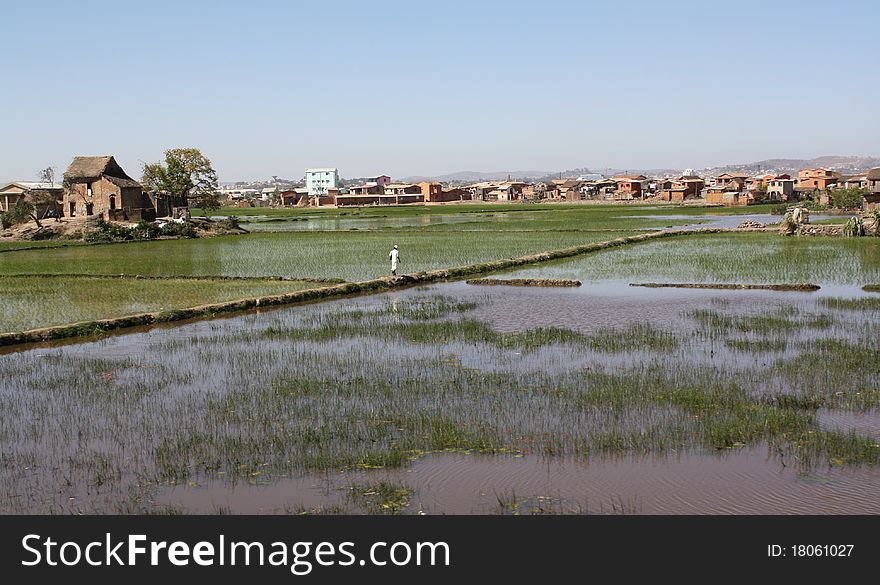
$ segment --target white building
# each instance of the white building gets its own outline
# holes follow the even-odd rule
[[[311,168],[305,170],[305,181],[309,196],[324,195],[330,189],[339,187],[338,168]]]

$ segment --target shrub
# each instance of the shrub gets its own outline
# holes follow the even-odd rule
[[[196,230],[188,223],[181,224],[174,222],[165,223],[161,228],[156,224],[143,220],[131,228],[114,223],[100,220],[96,229],[85,233],[83,239],[88,242],[95,243],[104,243],[137,240],[149,240],[164,236],[191,238],[198,237]]]
[[[135,239],[135,235],[132,230],[115,223],[105,221],[101,219],[94,230],[89,231],[84,234],[83,239],[88,242],[93,243],[101,243],[125,241]]]
[[[858,217],[851,217],[846,223],[843,228],[843,235],[849,237],[860,237],[865,235],[865,229],[863,221]]]
[[[198,237],[198,234],[193,226],[189,223],[167,222],[161,229],[161,235],[166,236],[173,236],[187,238],[193,238]]]
[[[228,216],[228,217],[218,222],[220,226],[226,229],[240,229],[239,218],[235,216]]]
[[[850,188],[846,189],[835,190],[830,193],[830,199],[833,207],[844,209],[861,209],[863,204],[863,198],[867,191],[860,188]]]
[[[161,235],[161,231],[156,225],[145,220],[141,219],[132,230],[132,234],[135,239],[154,239]]]

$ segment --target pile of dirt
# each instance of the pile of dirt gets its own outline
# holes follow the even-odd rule
[[[760,222],[753,220],[746,220],[737,225],[738,229],[762,229],[766,227],[766,225]]]
[[[249,233],[247,230],[238,226],[236,222],[211,220],[206,218],[191,218],[189,222],[195,229],[200,237],[205,237],[225,235],[237,235]]]
[[[13,226],[0,232],[0,238],[5,241],[32,241],[77,239],[81,238],[81,231],[84,227],[83,222],[57,221],[50,219],[41,221],[41,227],[37,226],[35,222],[31,221]]]
[[[99,219],[96,215],[82,218],[63,218],[58,221],[51,219],[41,221],[41,228],[32,221],[13,226],[0,232],[0,241],[82,240],[85,234],[98,228]],[[236,222],[227,220],[216,221],[206,218],[191,218],[188,223],[194,228],[198,237],[207,237],[225,235],[236,235],[250,233],[246,229],[239,227]],[[134,226],[137,222],[113,222],[123,226]],[[173,238],[176,236],[160,236],[159,240]],[[156,223],[167,223],[167,219],[159,219]]]

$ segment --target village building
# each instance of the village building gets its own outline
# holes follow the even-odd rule
[[[305,170],[305,185],[310,196],[323,195],[327,193],[331,189],[340,188],[338,168],[311,168]]]
[[[644,191],[647,185],[647,178],[643,175],[624,175],[613,177],[616,182],[617,192],[614,199],[632,199],[641,198]]]
[[[815,169],[804,169],[798,172],[798,182],[797,187],[801,190],[805,191],[818,190],[825,190],[838,182],[840,175],[828,169],[821,168]]]
[[[308,202],[308,189],[304,188],[295,188],[281,191],[280,194],[281,202],[283,206],[305,206]],[[304,199],[304,204],[299,202]]]
[[[442,194],[443,193],[442,184],[438,182],[425,181],[418,184],[425,202],[439,202],[443,201]]]
[[[495,189],[497,183],[491,182],[479,182],[462,187],[471,194],[472,200],[481,201],[489,201],[489,193]]]
[[[45,217],[49,211],[60,213],[63,194],[63,187],[56,183],[34,182],[11,182],[0,188],[0,212],[7,212],[10,208],[15,206],[20,199],[26,198],[28,194],[42,193],[47,195],[38,201],[32,201],[35,205],[35,215],[39,218]]]
[[[384,191],[380,198],[379,203],[386,204],[395,204],[418,203],[424,201],[420,185],[416,184],[391,183],[384,185]]]
[[[843,189],[866,189],[868,185],[867,175],[863,174],[854,176],[842,177],[839,181],[835,186],[835,187]]]
[[[736,184],[735,188],[737,191],[742,190],[749,175],[742,173],[723,173],[710,179],[709,186],[712,187],[727,187]]]
[[[723,205],[728,206],[747,205],[749,200],[746,194],[741,191],[742,185],[735,182],[729,185],[711,185],[705,189],[705,195],[706,203],[712,205]]]
[[[470,193],[463,189],[459,188],[447,189],[443,189],[442,184],[438,182],[426,182],[419,183],[424,203],[441,203],[446,202],[461,201],[470,199]]]
[[[880,167],[869,170],[866,176],[866,186],[867,192],[864,197],[866,210],[880,209]]]
[[[581,199],[580,187],[584,182],[574,179],[564,181],[558,185],[558,197],[567,201],[577,201]]]
[[[155,206],[150,197],[143,192],[140,183],[128,176],[112,156],[76,156],[64,175],[65,188],[63,192],[63,214],[68,217],[99,216],[109,220],[124,221],[153,220],[156,216]]]
[[[766,192],[766,198],[771,201],[778,201],[785,202],[790,200],[794,197],[795,189],[795,181],[787,175],[781,175],[770,180],[767,185]]]
[[[671,181],[663,181],[659,182],[658,186],[663,185],[658,193],[661,200],[673,202],[682,202],[689,199],[696,199],[700,198],[705,184],[702,178],[694,176],[683,176],[678,179]]]
[[[521,192],[523,199],[532,200],[536,200],[544,198],[546,196],[547,188],[547,183],[541,182],[537,183],[524,185]]]
[[[365,182],[368,183],[375,183],[376,185],[383,186],[387,185],[391,183],[391,177],[386,175],[380,175],[380,176],[368,178]]]
[[[585,181],[581,183],[579,188],[579,192],[582,199],[594,199],[598,197],[598,189],[596,181]]]
[[[385,185],[380,185],[376,182],[372,182],[362,183],[364,184],[349,187],[349,195],[358,196],[377,196],[385,193]]]

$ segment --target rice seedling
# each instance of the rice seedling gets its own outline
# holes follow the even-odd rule
[[[406,508],[410,506],[413,490],[406,486],[397,485],[384,481],[380,481],[372,484],[352,484],[348,489],[349,498],[354,504],[363,509],[369,514],[399,514]]]
[[[833,297],[831,298],[823,298],[818,301],[820,305],[826,308],[853,311],[880,311],[880,297],[841,298]]]
[[[613,249],[577,258],[556,261],[535,267],[506,272],[505,277],[571,279],[587,282],[606,280],[614,280],[692,283],[735,283],[739,282],[777,284],[817,283],[858,284],[880,280],[880,240],[872,238],[781,238],[778,234],[744,233],[716,235],[697,234],[647,242],[621,249]]]
[[[81,273],[97,275],[198,276],[281,276],[292,278],[332,277],[352,281],[364,280],[389,274],[387,254],[392,244],[399,244],[401,251],[401,268],[407,272],[426,271],[506,258],[612,239],[627,232],[606,232],[590,233],[554,231],[504,232],[488,237],[482,232],[441,232],[426,234],[421,231],[382,230],[348,232],[259,233],[250,235],[83,246],[67,248],[17,251],[3,254],[0,274],[58,274]]]
[[[790,307],[783,309],[779,309],[774,312],[767,312],[760,314],[738,315],[727,314],[709,309],[697,309],[687,314],[698,323],[700,327],[714,336],[726,335],[731,332],[747,333],[764,336],[773,335],[783,335],[804,329],[829,329],[835,322],[834,318],[826,314],[802,314],[796,309]]]
[[[318,286],[314,283],[297,281],[251,280],[128,279],[93,277],[57,277],[49,279],[41,277],[17,276],[0,278],[0,295],[4,300],[4,310],[0,316],[0,331],[8,332],[146,312],[178,309],[248,297],[278,294]]]
[[[480,289],[453,284],[310,305],[68,345],[0,354],[0,512],[186,512],[186,506],[162,500],[172,487],[210,485],[253,493],[291,479],[345,471],[349,502],[302,507],[294,503],[280,510],[321,513],[354,509],[375,513],[406,513],[419,487],[385,476],[433,454],[537,457],[570,460],[690,453],[718,456],[766,445],[780,461],[806,471],[826,465],[877,468],[880,454],[869,436],[821,428],[815,413],[820,409],[871,410],[880,405],[879,327],[870,319],[850,320],[837,311],[860,306],[793,293],[765,294],[760,302],[739,303],[742,293],[717,291],[671,309],[622,298],[611,304],[611,327],[603,320],[594,298],[578,290]],[[550,501],[502,496],[509,510],[547,512],[563,508]],[[826,260],[841,252],[871,263],[871,250],[852,240],[841,250],[831,243]],[[231,281],[237,286],[264,286],[264,281]],[[143,279],[147,286],[164,287],[167,281]],[[209,290],[216,282],[205,280],[196,285]],[[138,279],[103,279],[128,285]]]

